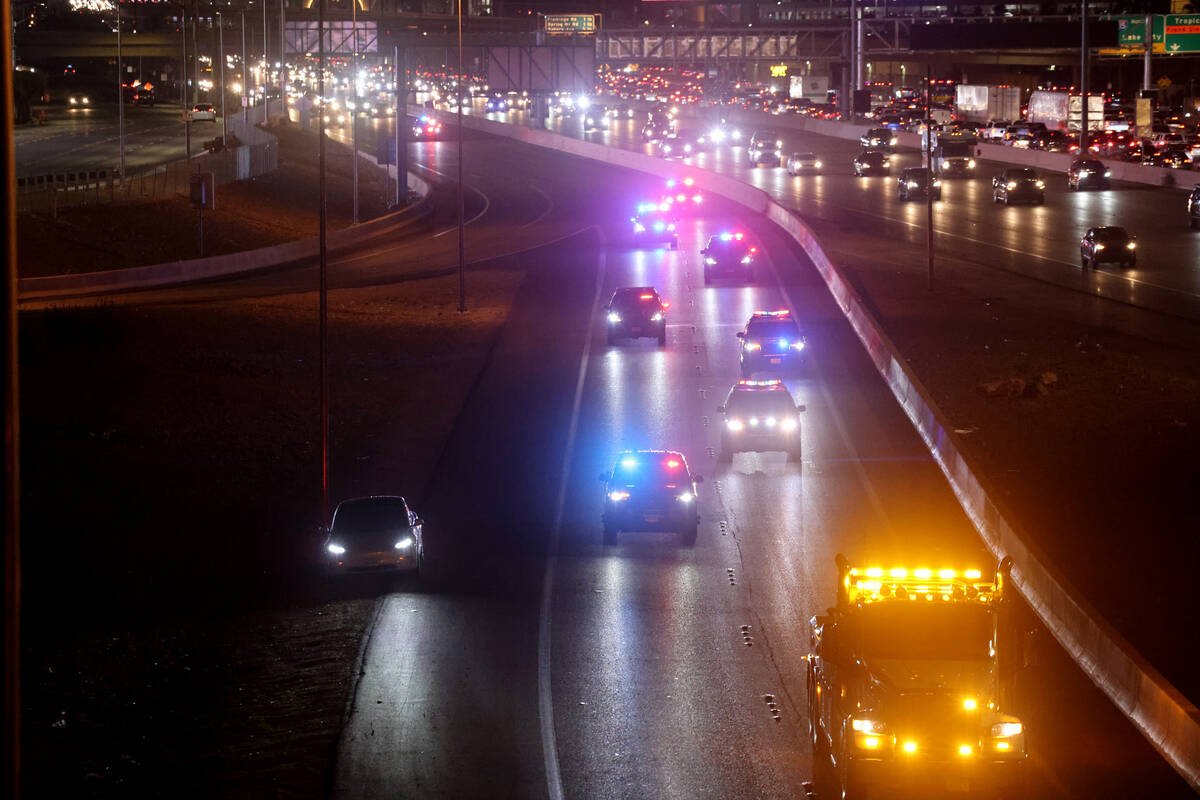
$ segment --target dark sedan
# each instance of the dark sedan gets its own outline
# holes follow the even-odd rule
[[[1136,240],[1124,228],[1115,226],[1104,226],[1089,229],[1080,243],[1082,269],[1093,268],[1098,264],[1103,262],[1118,263],[1124,266],[1132,267],[1136,266]]]
[[[853,160],[853,168],[856,176],[862,176],[874,174],[890,175],[891,160],[889,154],[876,150],[866,150],[857,154]]]
[[[1037,204],[1044,204],[1044,193],[1045,183],[1034,169],[1026,168],[1009,168],[993,179],[993,202],[998,203],[1002,202],[1006,205],[1010,205],[1015,202],[1027,202]]]
[[[1077,190],[1087,188],[1110,189],[1110,171],[1101,161],[1094,159],[1076,159],[1070,166],[1067,173],[1069,190]]]

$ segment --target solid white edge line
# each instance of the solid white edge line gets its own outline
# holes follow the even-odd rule
[[[548,795],[551,800],[563,800],[564,796],[558,758],[554,720],[551,678],[551,609],[556,554],[559,542],[567,487],[577,431],[583,390],[590,356],[590,347],[601,296],[606,268],[603,232],[596,226],[601,242],[600,259],[593,302],[581,357],[564,455],[559,489],[542,586],[538,633],[538,677],[539,717]]]

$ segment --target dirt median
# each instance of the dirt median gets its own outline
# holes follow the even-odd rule
[[[320,491],[317,307],[315,294],[228,303],[40,312],[22,315],[23,505],[25,556],[25,785],[28,797],[318,797],[325,793],[360,636],[378,593],[409,587],[388,579],[333,590],[318,582]],[[374,493],[403,493],[419,505],[427,477],[506,318],[521,277],[519,272],[482,271],[471,276],[471,313],[458,314],[456,277],[333,293],[330,306],[331,499]]]

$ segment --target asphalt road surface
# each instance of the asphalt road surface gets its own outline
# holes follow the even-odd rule
[[[980,159],[975,179],[944,179],[942,200],[934,205],[937,256],[991,271],[1000,270],[1083,292],[1194,319],[1200,319],[1200,234],[1190,229],[1185,212],[1186,191],[1117,182],[1110,191],[1069,191],[1064,174],[1049,173],[1044,206],[996,206],[992,200],[991,180],[1005,165]],[[925,203],[898,200],[896,179],[903,167],[920,165],[920,153],[902,150],[893,163],[891,176],[854,177],[850,160],[862,149],[857,142],[781,129],[785,153],[815,151],[825,165],[820,175],[791,176],[781,167],[748,165],[744,145],[722,147],[681,162],[739,177],[800,212],[815,226],[827,220],[900,243],[925,248]],[[1121,225],[1138,237],[1138,266],[1133,270],[1105,263],[1096,270],[1081,270],[1079,242],[1088,228],[1101,225]],[[640,141],[641,119],[617,121],[598,130],[583,131],[580,119],[552,120],[550,129],[591,141],[653,154],[657,146]],[[487,115],[493,119],[525,122],[524,112]],[[706,123],[684,118],[679,127],[684,130],[704,127]],[[743,142],[755,127],[742,125]],[[772,126],[771,118],[764,115],[764,129]]]
[[[529,257],[530,273],[492,361],[461,420],[435,478],[427,509],[428,573],[420,585],[383,596],[365,642],[361,675],[339,751],[335,797],[796,797],[813,774],[805,724],[806,620],[833,603],[836,553],[926,552],[964,561],[985,556],[937,469],[802,254],[773,230],[724,208],[685,223],[679,251],[633,249],[622,240],[632,188],[646,179],[616,170],[599,176],[587,163],[539,151],[540,168],[514,161],[519,145],[487,153],[515,181],[553,172],[590,200],[575,219],[597,227]],[[1186,787],[1044,636],[1039,663],[1022,674],[1020,709],[1030,731],[1035,797],[1191,796]],[[808,330],[812,360],[789,384],[805,411],[802,463],[789,463],[782,454],[738,455],[731,466],[716,466],[716,406],[737,377],[735,332],[755,309],[793,307]],[[641,447],[676,447],[707,480],[700,487],[702,526],[696,548],[685,548],[674,535],[623,533],[614,547],[601,546],[599,472],[611,467],[616,451]],[[619,285],[655,285],[672,304],[665,350],[647,341],[607,347],[598,308]],[[707,235],[733,226],[753,231],[773,264],[755,287],[702,287],[696,253]],[[764,696],[774,695],[784,711],[775,722]]]
[[[118,169],[120,161],[120,140],[118,116],[115,102],[87,109],[52,106],[47,109],[46,125],[24,125],[14,131],[17,177],[63,173],[77,170]],[[125,109],[126,171],[132,173],[140,168],[186,158],[185,126],[179,105],[160,104],[152,107],[127,105]],[[203,151],[203,142],[221,135],[222,124],[219,117],[216,122],[196,122],[191,125],[191,146],[193,155]]]
[[[427,507],[427,577],[384,593],[365,637],[361,673],[339,750],[334,793],[337,797],[721,797],[796,797],[812,775],[804,692],[807,619],[833,603],[837,551],[857,558],[899,549],[964,561],[985,556],[932,460],[802,254],[770,226],[718,205],[683,224],[679,251],[633,249],[623,240],[630,205],[658,189],[648,178],[500,140],[471,136],[467,146],[467,253],[477,270],[504,253],[521,252],[529,270],[506,328],[435,473]],[[1019,709],[1029,730],[1035,797],[1191,797],[1183,783],[1043,634],[1037,664],[1023,671]],[[740,455],[723,468],[715,463],[717,406],[737,376],[734,333],[755,309],[793,308],[809,334],[811,361],[788,384],[807,410],[803,416],[804,456],[790,464],[782,454]],[[701,530],[694,549],[668,534],[622,534],[616,546],[601,546],[599,473],[630,446],[679,448],[706,480],[700,487]],[[455,229],[440,218],[428,234],[340,255],[330,261],[331,286],[363,286],[453,269],[458,257]],[[671,304],[666,348],[642,341],[607,347],[598,308],[617,285],[656,285]],[[697,270],[698,248],[707,234],[734,226],[750,232],[771,264],[754,286],[704,287]],[[120,296],[120,302],[192,302],[313,290],[316,267],[306,264],[243,279]],[[454,146],[444,141],[414,144],[415,157],[437,179],[456,173]],[[764,696],[778,699],[781,720],[773,720]]]

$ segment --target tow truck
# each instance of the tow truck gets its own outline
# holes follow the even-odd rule
[[[990,570],[933,565],[912,567],[851,565],[840,553],[836,559],[839,576],[837,606],[811,619],[807,682],[810,733],[818,782],[827,785],[822,795],[854,800],[898,793],[925,796],[951,793],[976,797],[1020,797],[1023,793],[1027,757],[1025,733],[1021,720],[1007,711],[1023,642],[1014,625],[1005,595],[1009,560]]]

